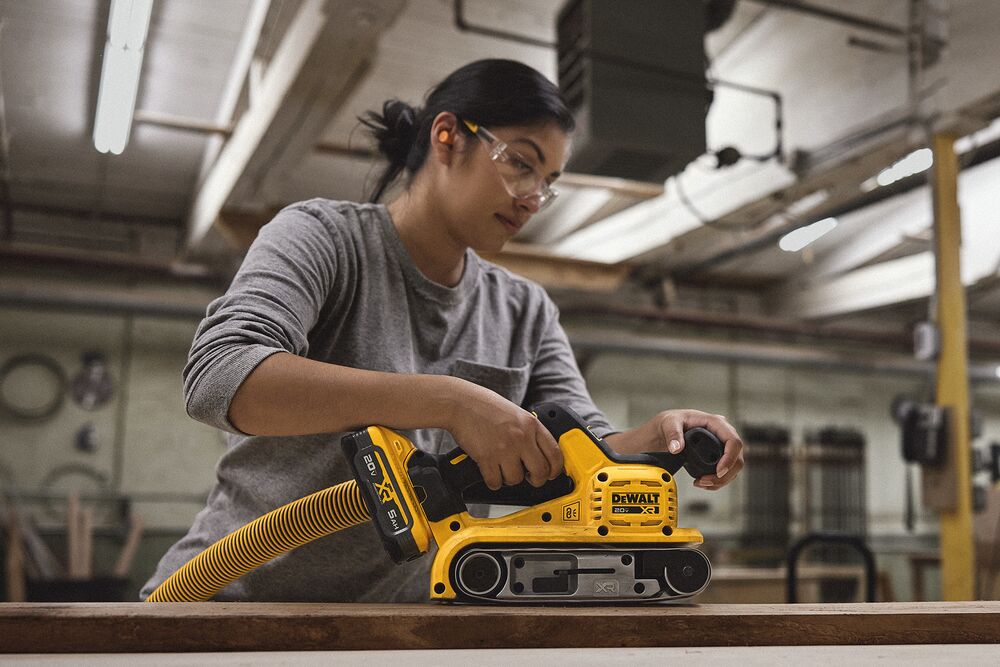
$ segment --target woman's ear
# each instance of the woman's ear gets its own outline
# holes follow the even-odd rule
[[[454,150],[458,137],[457,118],[454,114],[447,112],[441,112],[435,118],[432,124],[430,146],[432,155],[440,162],[444,164],[450,164],[454,156]]]

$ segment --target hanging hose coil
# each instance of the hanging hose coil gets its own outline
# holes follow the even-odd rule
[[[370,520],[371,516],[363,501],[360,489],[354,480],[349,480],[312,494],[271,511],[223,538],[201,553],[173,574],[151,593],[146,602],[188,602],[208,600],[228,584],[283,553],[335,532]]]

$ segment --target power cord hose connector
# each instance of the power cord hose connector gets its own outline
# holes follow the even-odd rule
[[[317,492],[271,511],[223,538],[201,553],[173,574],[151,593],[146,602],[187,602],[206,601],[230,583],[281,554],[343,529],[369,521],[371,516],[365,505],[356,481],[349,480]]]

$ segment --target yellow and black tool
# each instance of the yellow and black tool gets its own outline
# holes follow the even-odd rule
[[[714,472],[724,448],[717,438],[701,427],[685,432],[685,448],[680,454],[656,453],[618,456],[572,411],[550,402],[537,406],[535,414],[561,446],[567,473],[537,489],[526,483],[492,492],[485,486],[476,464],[459,449],[442,457],[419,451],[406,437],[378,425],[344,437],[342,444],[356,477],[276,509],[219,540],[164,581],[146,600],[154,602],[207,600],[231,582],[282,553],[329,534],[373,519],[388,553],[399,563],[427,553],[433,541],[438,549],[431,567],[431,597],[436,600],[475,602],[599,602],[675,600],[693,596],[707,586],[711,569],[708,559],[693,546],[704,541],[698,529],[678,528],[675,474],[683,466],[694,478]],[[468,513],[467,502],[523,506],[522,510],[497,518],[476,518]]]
[[[685,432],[686,447],[680,454],[654,453],[626,456],[615,454],[574,412],[554,404],[541,404],[534,413],[558,441],[565,458],[566,474],[537,490],[526,483],[492,492],[484,485],[476,464],[459,450],[443,456],[430,455],[415,448],[407,439],[385,428],[373,427],[344,438],[344,446],[367,506],[388,552],[398,563],[426,553],[432,541],[439,547],[431,569],[431,599],[454,601],[523,602],[577,601],[591,602],[671,600],[693,596],[707,586],[711,569],[708,559],[692,546],[704,540],[699,530],[677,526],[677,490],[673,475],[683,466],[694,477],[714,472],[724,448],[715,436],[701,428]],[[525,505],[524,509],[498,518],[475,518],[467,512],[467,502]]]

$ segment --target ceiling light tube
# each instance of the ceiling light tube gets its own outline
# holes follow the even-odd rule
[[[837,226],[838,222],[836,218],[829,217],[811,224],[794,230],[783,236],[779,242],[779,247],[786,252],[796,252],[804,248],[832,230]]]
[[[876,177],[877,186],[887,186],[897,181],[928,169],[933,164],[933,155],[930,148],[922,148],[912,152],[889,167],[880,172]]]
[[[108,34],[108,41],[117,47],[139,50],[143,48],[148,30],[153,0],[113,0],[109,17]]]
[[[130,133],[145,45],[152,9],[152,0],[113,0],[108,25],[108,38],[105,46],[101,80],[94,126],[94,143],[97,150],[104,153],[120,154],[124,149]]]

